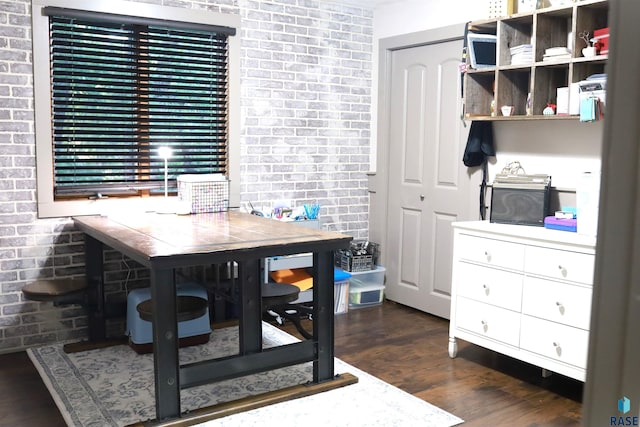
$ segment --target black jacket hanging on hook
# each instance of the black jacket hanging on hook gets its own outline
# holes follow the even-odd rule
[[[493,143],[492,121],[473,121],[469,133],[467,143],[463,157],[463,162],[467,167],[480,166],[485,162],[487,156],[495,156],[495,151]]]
[[[482,166],[482,181],[480,189],[480,218],[484,221],[486,214],[486,208],[485,199],[487,176],[487,156],[495,156],[495,150],[493,142],[492,121],[473,121],[471,125],[467,142],[463,157],[463,163],[469,167]]]

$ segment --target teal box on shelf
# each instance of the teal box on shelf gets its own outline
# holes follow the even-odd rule
[[[152,323],[142,319],[137,310],[137,306],[142,302],[151,298],[151,292],[150,288],[141,288],[130,291],[127,298],[127,319],[126,334],[129,338],[129,344],[137,353],[148,353],[152,351]],[[178,323],[178,334],[181,347],[192,345],[202,344],[208,342],[211,331],[209,313],[207,308],[205,314],[195,319],[184,321]],[[194,296],[208,300],[206,289],[202,285],[195,283],[186,283],[176,285],[176,296]]]

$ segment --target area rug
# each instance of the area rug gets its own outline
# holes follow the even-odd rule
[[[29,357],[39,372],[69,427],[121,427],[155,418],[153,372],[153,359],[151,354],[139,355],[125,345],[69,354],[63,353],[62,343],[27,350]],[[335,373],[350,373],[358,377],[358,383],[302,398],[275,404],[199,424],[204,427],[234,426],[295,425],[303,422],[307,426],[325,425],[348,426],[422,426],[445,427],[461,424],[463,420],[378,379],[336,358]],[[184,412],[211,405],[310,381],[312,377],[312,363],[308,363],[212,384],[181,390],[181,407]],[[235,354],[238,348],[238,327],[214,329],[208,344],[179,349],[179,356],[182,364]],[[296,342],[296,338],[269,324],[263,323],[263,343],[267,347]]]

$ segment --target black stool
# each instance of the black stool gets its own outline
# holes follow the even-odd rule
[[[304,329],[300,322],[301,318],[301,314],[309,315],[313,312],[311,308],[300,305],[290,303],[298,299],[300,289],[294,285],[283,283],[266,282],[262,286],[262,297],[263,311],[275,313],[278,317],[286,319],[291,321],[302,336],[307,339],[311,339],[313,335]],[[282,324],[281,320],[276,318],[279,324]]]
[[[262,286],[262,301],[264,307],[272,307],[287,304],[296,300],[299,295],[299,288],[294,285],[283,283],[266,282]]]
[[[180,322],[188,321],[202,317],[206,313],[208,306],[207,300],[199,297],[191,296],[177,296],[176,301],[177,321]],[[152,302],[150,299],[143,301],[136,306],[136,309],[139,314],[141,319],[151,322],[153,317],[152,312]]]

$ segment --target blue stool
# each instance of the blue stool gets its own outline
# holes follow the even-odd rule
[[[205,300],[204,311],[200,310],[198,314],[202,313],[199,317],[185,316],[178,313],[178,334],[180,347],[203,344],[208,342],[211,332],[208,305],[208,297],[206,289],[195,282],[176,285],[176,297],[190,297],[183,300]],[[126,334],[129,338],[129,345],[139,354],[153,352],[152,323],[148,319],[149,305],[151,297],[150,288],[142,288],[130,291],[127,298],[127,323]],[[182,317],[189,319],[180,321]]]

